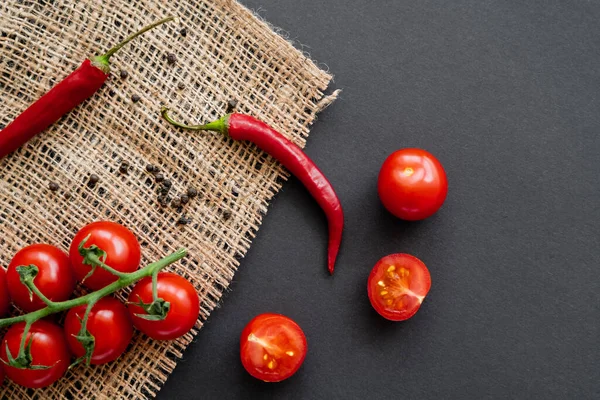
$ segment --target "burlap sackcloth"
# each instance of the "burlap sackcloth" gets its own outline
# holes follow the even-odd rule
[[[223,294],[257,231],[270,200],[288,174],[276,161],[250,144],[234,142],[219,135],[174,129],[158,116],[162,104],[178,109],[175,115],[190,122],[207,122],[225,113],[228,99],[239,101],[238,111],[251,114],[270,124],[302,147],[317,113],[336,97],[323,95],[332,77],[236,1],[75,0],[6,0],[0,6],[0,123],[6,125],[32,102],[77,67],[85,58],[102,53],[127,35],[156,20],[175,14],[179,19],[145,34],[114,56],[112,76],[104,87],[92,98],[10,156],[0,160],[0,265],[6,266],[16,251],[37,241],[54,244],[66,251],[75,232],[90,221],[106,219],[122,223],[135,232],[142,246],[142,265],[150,263],[181,247],[189,248],[189,256],[169,268],[191,280],[201,296],[201,314],[196,329],[178,340],[161,342],[136,333],[129,349],[118,361],[100,366],[77,366],[58,382],[46,389],[28,390],[6,381],[0,391],[1,398],[77,398],[153,398]],[[180,215],[175,208],[158,206],[154,177],[145,171],[146,164],[156,164],[173,184],[170,195],[183,194],[190,185],[198,188],[200,195],[185,206],[184,214],[193,221],[185,226],[175,224]],[[119,164],[125,159],[132,166],[127,174],[119,173]],[[93,189],[87,186],[90,173],[101,178]],[[52,180],[61,186],[53,193],[47,187]],[[168,53],[176,54],[176,64],[167,63]],[[128,78],[119,78],[119,70],[128,70]],[[142,98],[135,104],[130,99],[135,94]],[[187,35],[179,33],[185,26]]]

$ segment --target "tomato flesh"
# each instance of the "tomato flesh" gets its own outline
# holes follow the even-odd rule
[[[373,268],[368,280],[368,293],[371,304],[378,313],[385,318],[394,321],[400,321],[408,319],[414,315],[420,307],[431,286],[431,279],[429,271],[423,262],[410,254],[397,253],[383,257]]]
[[[102,364],[116,360],[125,351],[133,336],[133,326],[126,306],[114,297],[106,297],[99,300],[92,308],[89,314],[86,328],[94,338],[94,348],[91,359],[91,364]],[[70,309],[66,317],[64,326],[66,338],[70,349],[77,358],[85,355],[85,349],[75,336],[79,336],[87,305],[82,305]]]
[[[448,187],[446,174],[440,162],[430,153],[420,149],[409,148],[399,150],[391,154],[384,162],[378,175],[378,192],[380,199],[387,210],[399,218],[412,221],[424,219],[434,214],[442,205],[446,199]]]
[[[294,321],[287,317],[279,314],[266,313],[256,316],[243,330],[240,343],[241,360],[244,367],[253,377],[268,382],[277,382],[289,378],[299,369],[305,358],[307,350],[307,343],[306,338],[302,330]]]
[[[31,343],[32,366],[48,366],[48,369],[23,369],[9,366],[4,364],[3,368],[9,379],[22,386],[30,388],[41,388],[52,384],[64,375],[68,368],[70,361],[70,353],[62,329],[56,324],[44,320],[40,320],[32,324],[26,338],[26,343]],[[13,358],[17,357],[22,336],[24,331],[25,323],[23,322],[11,326],[5,335],[0,346],[0,357],[4,363],[8,362],[7,346]]]
[[[84,279],[83,285],[93,290],[98,290],[117,280],[116,276],[98,266],[93,274],[85,278],[93,267],[83,263],[83,257],[79,254],[78,247],[83,240],[89,235],[89,239],[85,242],[85,248],[95,245],[106,252],[105,264],[119,272],[130,273],[138,269],[141,258],[141,250],[138,240],[132,232],[120,224],[108,221],[97,221],[89,224],[82,228],[74,237],[69,250],[69,256],[75,276],[80,281]]]
[[[67,255],[60,249],[48,244],[35,244],[26,247],[17,252],[9,264],[7,271],[7,279],[10,296],[15,304],[28,313],[46,307],[45,303],[34,293],[31,300],[29,290],[20,280],[20,276],[16,269],[19,266],[37,265],[38,273],[33,281],[37,288],[49,299],[56,302],[67,300],[71,295],[75,286],[75,282]]]

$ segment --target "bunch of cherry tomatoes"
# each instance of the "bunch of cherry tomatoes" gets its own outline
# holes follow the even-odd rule
[[[100,267],[94,268],[85,263],[78,246],[87,238],[85,245],[89,247],[95,246],[104,252],[104,262],[118,273],[129,274],[138,270],[141,257],[140,245],[133,233],[117,223],[102,221],[92,223],[82,228],[75,236],[67,254],[58,248],[47,244],[33,244],[22,249],[15,254],[6,271],[0,267],[0,317],[8,314],[11,303],[28,313],[45,308],[48,304],[22,282],[17,267],[35,265],[38,271],[33,281],[37,290],[51,302],[63,302],[71,297],[78,281],[90,290],[97,291],[118,280],[118,276]],[[126,305],[112,296],[102,297],[91,307],[87,320],[86,329],[93,338],[93,351],[88,361],[91,364],[102,364],[116,360],[127,348],[132,338],[134,327],[152,338],[159,340],[169,340],[182,336],[194,326],[199,315],[199,298],[192,284],[180,276],[170,272],[158,272],[157,277],[157,296],[169,303],[167,315],[160,319],[148,318],[146,311],[139,303],[151,304],[153,300],[152,276],[144,277],[136,283],[130,294]],[[24,338],[25,322],[14,323],[5,334],[0,345],[0,379],[5,374],[13,381],[23,386],[37,388],[48,386],[64,375],[74,356],[78,361],[87,354],[81,339],[82,323],[88,304],[84,304],[69,309],[65,317],[63,327],[47,318],[39,319],[32,323]],[[25,363],[29,368],[18,367]]]
[[[422,220],[434,214],[444,203],[447,193],[447,178],[441,163],[429,152],[419,149],[410,148],[396,151],[389,156],[382,165],[378,179],[378,192],[380,199],[387,210],[397,217],[409,221]],[[293,375],[301,366],[306,356],[307,344],[303,331],[294,321],[282,315],[274,314],[261,314],[252,320],[243,331],[240,346],[242,363],[247,371],[256,378],[270,382],[280,381]],[[399,253],[386,256],[377,262],[368,278],[368,296],[373,307],[384,318],[394,321],[406,320],[416,314],[431,286],[430,272],[422,261],[409,254]]]

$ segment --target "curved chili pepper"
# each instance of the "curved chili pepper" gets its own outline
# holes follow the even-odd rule
[[[325,213],[328,221],[329,238],[328,247],[328,271],[333,274],[335,262],[341,241],[344,222],[342,206],[331,184],[315,164],[300,148],[270,126],[248,115],[236,113],[228,114],[219,119],[204,125],[188,126],[175,121],[168,115],[168,109],[163,107],[161,111],[163,117],[171,124],[184,129],[216,131],[235,140],[241,141],[246,140],[251,142],[261,149],[275,158],[301,181],[318,203]]]
[[[156,22],[131,35],[103,55],[87,59],[72,73],[31,105],[5,128],[0,133],[0,158],[10,153],[47,128],[78,105],[93,95],[103,84],[109,76],[110,68],[109,60],[112,55],[134,38],[157,26],[174,19],[174,17],[169,17]]]

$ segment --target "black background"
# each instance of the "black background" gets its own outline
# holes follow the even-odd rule
[[[289,37],[336,75],[332,88],[344,89],[339,100],[322,113],[314,126],[306,150],[331,180],[345,207],[346,230],[335,276],[326,274],[326,221],[320,209],[296,179],[289,180],[274,200],[256,238],[219,309],[215,310],[159,395],[159,399],[231,399],[266,398],[305,399],[458,399],[511,398],[534,399],[600,398],[599,162],[600,142],[600,3],[593,1],[385,0],[243,0],[244,4],[275,25],[291,33]],[[425,147],[441,160],[449,177],[449,195],[443,208],[432,218],[416,223],[399,222],[383,209],[376,194],[377,170],[389,153],[402,147]],[[298,322],[308,337],[309,351],[303,367],[290,380],[274,385],[252,379],[239,363],[239,334],[249,319],[262,312],[284,313]],[[371,268],[381,256],[395,252],[408,252],[422,259],[432,272],[432,288],[420,311],[409,322],[387,323],[370,308],[365,285]]]

